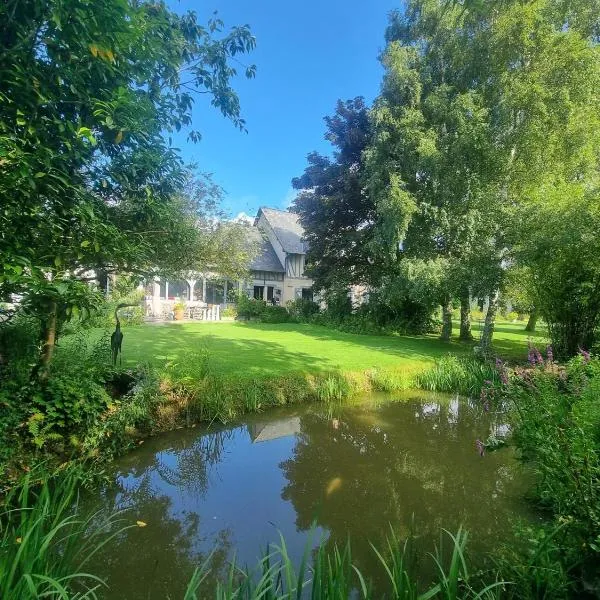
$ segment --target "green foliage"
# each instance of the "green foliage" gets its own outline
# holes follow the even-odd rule
[[[569,191],[564,189],[565,198],[555,196],[554,203],[546,202],[533,208],[527,219],[531,246],[523,246],[518,255],[531,266],[535,303],[547,324],[557,356],[564,358],[576,355],[580,348],[591,349],[599,339],[600,317],[600,268],[597,258],[600,252],[600,244],[597,234],[600,223],[600,190],[597,196],[582,192],[568,197]]]
[[[600,590],[600,450],[600,406],[597,401],[600,393],[600,359],[581,356],[572,360],[564,370],[548,361],[532,370],[517,372],[507,392],[507,396],[514,406],[514,441],[522,456],[536,474],[536,500],[549,516],[549,524],[535,534],[531,552],[553,563],[545,576],[542,567],[536,570],[535,587],[528,596],[533,598],[538,591],[545,597],[561,597],[552,593],[555,585],[558,591],[565,587],[565,573],[568,573],[570,592],[575,598],[585,590]]]
[[[237,300],[237,313],[238,317],[248,320],[258,320],[267,323],[284,323],[290,320],[290,315],[286,308],[282,306],[266,304],[263,300],[248,298],[245,294],[241,294]]]
[[[435,362],[435,366],[417,375],[416,382],[421,389],[440,392],[457,392],[472,397],[477,397],[487,381],[492,385],[498,385],[500,381],[499,374],[495,366],[489,362],[471,358],[458,357],[453,355],[448,355]]]
[[[4,600],[35,600],[39,598],[71,598],[94,599],[100,596],[99,591],[104,584],[97,576],[86,571],[86,564],[93,555],[127,528],[136,525],[125,525],[119,513],[108,516],[97,514],[83,516],[78,509],[78,493],[79,479],[83,473],[71,472],[54,477],[42,476],[37,480],[31,473],[4,498],[4,506],[0,516],[0,594]]]
[[[265,323],[284,323],[290,321],[290,315],[285,307],[281,306],[273,305],[266,305],[262,311],[260,315],[260,320]]]
[[[266,306],[265,302],[261,300],[248,298],[245,294],[240,294],[237,299],[237,308],[238,316],[244,319],[259,319],[264,311]]]
[[[255,41],[246,25],[224,32],[224,23],[214,15],[204,27],[192,11],[179,15],[162,2],[123,0],[93,0],[83,3],[73,0],[7,0],[0,8],[4,31],[0,56],[0,68],[5,84],[0,93],[0,252],[0,300],[8,300],[14,292],[24,295],[24,306],[43,323],[42,375],[51,361],[55,335],[64,320],[97,306],[99,299],[88,286],[94,271],[98,279],[117,272],[145,275],[196,268],[199,263],[234,255],[237,226],[217,224],[207,216],[205,197],[216,193],[214,184],[199,184],[169,139],[172,133],[191,126],[194,97],[207,93],[211,103],[243,130],[239,100],[231,85],[240,56],[253,50]],[[254,77],[254,66],[247,66],[246,77]],[[190,139],[197,140],[201,134],[191,130]]]
[[[315,280],[315,289],[326,289],[371,281],[373,277],[369,247],[372,234],[375,209],[373,201],[365,191],[361,179],[363,175],[363,152],[371,136],[371,126],[368,116],[368,109],[363,98],[358,97],[344,102],[338,101],[334,115],[325,117],[326,129],[325,138],[333,145],[334,153],[332,158],[313,152],[307,156],[308,164],[302,176],[292,180],[293,187],[300,191],[294,201],[292,210],[298,213],[308,247],[306,271]]]
[[[119,455],[136,444],[140,437],[151,433],[158,429],[157,424],[159,420],[157,413],[161,403],[165,401],[161,387],[160,380],[154,371],[146,367],[139,367],[137,371],[132,373],[125,372],[120,376],[113,377],[112,384],[122,382],[121,388],[126,391],[112,401],[109,410],[103,412],[85,433],[81,443],[81,450],[84,456],[93,457],[99,457],[103,461]]]
[[[221,312],[222,317],[229,318],[237,318],[238,316],[238,310],[236,306],[227,305]]]
[[[284,537],[280,536],[280,543],[267,548],[256,568],[241,568],[233,561],[225,580],[217,583],[216,591],[203,589],[202,585],[208,575],[209,560],[196,570],[187,588],[184,600],[193,600],[213,596],[222,600],[231,600],[238,598],[257,600],[264,598],[275,600],[309,597],[315,600],[344,600],[348,598],[358,598],[365,600],[386,597],[365,578],[353,561],[350,540],[342,546],[335,544],[330,549],[322,542],[313,553],[312,561],[308,561],[311,548],[307,545],[300,565],[294,565],[289,556]],[[497,580],[489,584],[475,584],[469,571],[466,553],[467,533],[460,529],[456,534],[444,531],[445,537],[449,542],[451,552],[447,557],[441,546],[430,556],[437,570],[437,582],[420,582],[412,571],[410,557],[410,538],[402,542],[392,529],[385,548],[372,547],[374,558],[381,563],[386,575],[386,586],[391,592],[391,597],[400,600],[426,600],[436,598],[448,600],[481,600],[498,598],[500,593],[506,590],[508,584]]]
[[[311,317],[319,312],[319,305],[315,302],[311,300],[303,298],[296,298],[298,299],[291,300],[286,303],[286,308],[292,320],[299,321],[309,321]]]

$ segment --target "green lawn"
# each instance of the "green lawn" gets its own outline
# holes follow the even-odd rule
[[[209,351],[211,371],[244,375],[268,375],[294,371],[313,372],[328,370],[363,371],[372,367],[401,368],[407,370],[419,369],[449,352],[468,354],[472,352],[470,344],[444,343],[432,336],[380,336],[348,334],[320,326],[297,324],[270,324],[227,322],[206,323],[178,323],[152,324],[124,328],[123,364],[132,365],[141,362],[150,362],[160,367],[170,362],[183,366],[192,361],[199,361],[198,354],[204,347]],[[501,356],[513,360],[526,360],[528,334],[523,331],[524,323],[498,323],[494,339],[497,353]],[[543,345],[543,338],[536,338],[538,344]],[[478,337],[478,325],[473,333]]]

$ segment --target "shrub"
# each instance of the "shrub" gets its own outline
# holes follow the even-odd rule
[[[238,316],[238,311],[236,306],[229,305],[225,307],[221,313],[222,316],[226,318],[237,318]]]
[[[514,406],[514,441],[523,458],[533,469],[537,476],[536,499],[552,519],[535,537],[539,539],[544,538],[544,551],[558,561],[561,570],[569,574],[574,587],[571,591],[576,598],[586,590],[600,590],[600,443],[600,360],[584,354],[571,360],[564,369],[547,360],[530,369],[517,371],[507,390],[507,396]],[[538,582],[542,590],[552,590],[556,569]]]
[[[237,309],[238,317],[245,319],[259,319],[267,305],[262,300],[252,299],[248,298],[245,294],[239,294],[237,301]]]
[[[288,301],[285,305],[292,319],[299,321],[309,321],[311,317],[319,312],[319,305],[315,302],[311,300],[303,298],[297,298],[297,299]]]
[[[264,307],[264,308],[260,316],[260,321],[267,323],[282,323],[290,321],[290,316],[285,307],[281,306],[274,305],[268,305]]]

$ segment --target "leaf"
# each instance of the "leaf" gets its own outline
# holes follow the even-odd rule
[[[36,178],[41,178],[46,176],[46,173],[39,171],[41,172],[37,172],[35,175]]]
[[[115,144],[119,144],[123,139],[123,132],[121,129],[117,134],[115,138]]]
[[[99,52],[99,48],[94,44],[90,44],[89,47],[90,52],[91,52],[94,57],[97,57]]]
[[[79,245],[83,248],[87,248],[86,247],[90,246],[91,242],[89,240],[85,240]]]
[[[142,528],[147,526],[147,523],[143,522],[145,521],[137,520],[136,523],[138,527]]]

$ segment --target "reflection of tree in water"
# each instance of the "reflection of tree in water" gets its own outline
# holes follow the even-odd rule
[[[202,516],[194,512],[176,513],[172,500],[173,492],[166,489],[174,487],[182,492],[204,494],[208,483],[207,469],[220,461],[223,449],[232,432],[222,431],[195,438],[191,444],[183,440],[176,446],[172,445],[167,453],[148,452],[143,463],[139,452],[136,468],[131,470],[128,478],[120,478],[116,484],[103,491],[102,504],[110,511],[125,509],[124,517],[130,523],[141,520],[147,525],[126,530],[93,558],[92,565],[99,575],[105,576],[112,590],[104,595],[108,598],[147,599],[181,598],[194,569],[203,564],[210,554],[211,579],[205,582],[207,587],[215,586],[215,577],[224,573],[231,550],[231,532],[225,528],[210,536],[201,534]],[[168,461],[176,466],[169,466]]]
[[[173,438],[168,451],[155,451],[151,446],[144,452],[137,451],[130,464],[123,462],[124,467],[129,467],[128,478],[119,478],[117,483],[121,488],[121,506],[126,506],[128,500],[139,500],[141,496],[147,496],[158,492],[153,487],[161,487],[165,484],[180,489],[192,491],[200,496],[205,495],[208,484],[208,469],[220,462],[225,445],[236,435],[237,430],[219,430],[201,436]],[[157,484],[156,474],[160,478]],[[132,477],[134,481],[130,487]]]
[[[516,508],[505,499],[504,491],[514,475],[507,452],[497,452],[480,459],[474,448],[474,440],[493,425],[493,415],[483,415],[466,404],[455,401],[448,403],[409,403],[388,405],[376,411],[344,410],[337,420],[313,414],[304,416],[292,457],[279,465],[288,481],[282,496],[293,503],[297,514],[296,525],[304,531],[315,521],[330,532],[328,543],[344,543],[350,533],[355,560],[366,572],[375,573],[376,562],[367,541],[381,544],[390,524],[400,536],[408,535],[413,517],[419,545],[425,552],[432,551],[442,528],[455,529],[462,523],[472,532],[470,547],[477,552],[489,548],[499,534],[506,532],[509,515]]]

